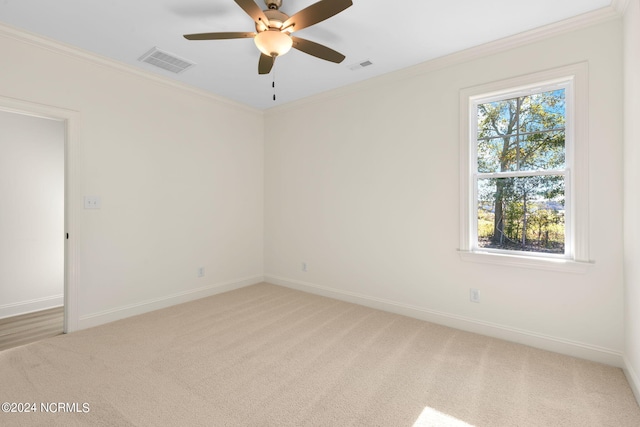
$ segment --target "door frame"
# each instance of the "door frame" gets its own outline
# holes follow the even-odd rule
[[[82,198],[80,194],[78,175],[80,139],[80,113],[73,110],[12,98],[0,96],[0,110],[8,112],[61,121],[65,124],[64,159],[64,234],[64,285],[64,333],[69,333],[77,330],[79,317],[78,310],[78,244],[80,240],[80,228],[78,224],[80,202]]]

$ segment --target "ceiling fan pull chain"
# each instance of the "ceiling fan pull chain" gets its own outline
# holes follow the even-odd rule
[[[276,101],[275,83],[275,71],[274,69],[272,73],[273,79],[272,83],[273,93],[273,101]]]

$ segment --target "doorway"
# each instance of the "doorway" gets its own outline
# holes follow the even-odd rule
[[[0,213],[0,271],[0,323],[0,341],[23,343],[58,334],[63,332],[64,278],[64,228],[65,122],[60,120],[0,110],[0,198],[2,202]],[[49,319],[43,331],[41,325],[43,317]]]
[[[52,318],[63,319],[62,324],[56,323],[56,333],[76,331],[78,320],[76,305],[76,243],[79,236],[76,225],[77,209],[69,200],[78,199],[76,158],[78,149],[79,112],[10,98],[0,97],[0,216],[0,231],[4,237],[0,243],[0,319],[6,320],[14,317],[26,320],[34,317],[34,313],[42,312],[42,319],[48,318],[50,331]],[[26,323],[36,323],[29,319]]]

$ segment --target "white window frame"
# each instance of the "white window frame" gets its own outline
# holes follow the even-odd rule
[[[588,191],[588,69],[586,62],[464,89],[460,92],[460,222],[461,226],[459,255],[466,261],[584,273],[591,262],[589,258],[588,219],[589,208]],[[495,100],[511,98],[545,91],[554,88],[565,88],[566,116],[565,141],[565,189],[566,210],[565,215],[565,254],[554,254],[503,250],[482,248],[477,245],[477,184],[477,105]]]

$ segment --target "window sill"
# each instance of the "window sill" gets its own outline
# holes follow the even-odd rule
[[[587,262],[563,259],[556,259],[515,255],[468,251],[459,250],[458,254],[463,261],[523,268],[527,268],[557,271],[569,273],[586,273],[593,262]]]

